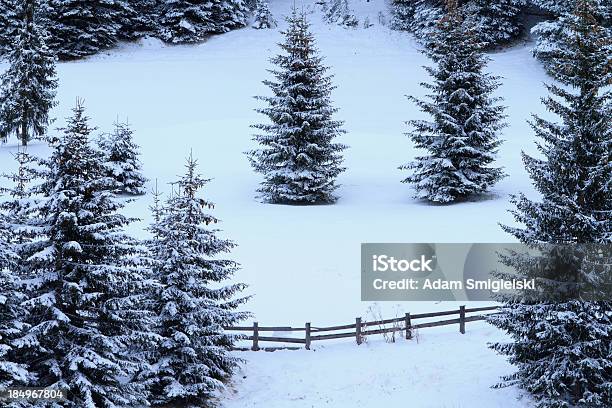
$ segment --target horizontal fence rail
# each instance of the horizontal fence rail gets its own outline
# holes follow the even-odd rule
[[[361,317],[356,318],[353,324],[324,327],[313,327],[309,321],[302,327],[278,326],[259,326],[258,322],[254,322],[252,326],[233,326],[225,327],[225,331],[250,332],[250,334],[242,337],[246,340],[252,341],[252,346],[248,348],[236,348],[236,350],[269,351],[284,349],[296,350],[302,347],[266,347],[260,348],[259,342],[288,343],[299,344],[309,351],[313,341],[319,341],[346,338],[355,338],[356,344],[361,344],[364,338],[369,335],[399,332],[405,332],[405,339],[412,339],[412,330],[458,324],[460,333],[465,334],[465,323],[470,322],[484,320],[489,313],[485,315],[480,314],[471,316],[466,315],[481,312],[491,312],[497,310],[497,306],[470,308],[461,305],[459,309],[447,311],[415,314],[407,313],[402,317],[373,321],[362,321]],[[265,332],[304,332],[303,337],[289,337],[265,336]],[[447,319],[413,324],[414,320],[458,315],[458,318]],[[373,330],[369,327],[379,327]]]

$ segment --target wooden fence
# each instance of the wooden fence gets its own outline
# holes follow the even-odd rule
[[[412,338],[412,330],[426,328],[458,324],[460,333],[465,334],[465,323],[485,319],[487,315],[480,315],[467,316],[473,313],[498,310],[496,306],[489,307],[471,308],[461,307],[456,310],[428,313],[414,314],[406,313],[404,317],[375,321],[362,321],[361,317],[356,318],[355,323],[328,327],[313,327],[309,321],[302,327],[269,327],[259,326],[258,322],[254,322],[252,326],[238,326],[226,327],[224,330],[242,332],[251,332],[243,338],[252,341],[252,346],[248,348],[235,348],[244,351],[248,350],[257,351],[263,349],[259,347],[260,342],[286,343],[303,344],[305,349],[310,350],[312,342],[317,341],[346,338],[354,338],[358,345],[362,343],[365,336],[372,335],[405,331],[406,340]],[[265,336],[265,332],[304,332],[303,338],[287,337]],[[415,324],[414,321],[458,314],[458,318],[424,322]],[[281,349],[289,349],[294,350],[302,347],[264,347],[263,350],[270,351]]]

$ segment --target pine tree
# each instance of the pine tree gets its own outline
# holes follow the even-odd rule
[[[482,45],[474,34],[463,25],[462,18],[456,5],[450,5],[448,14],[440,22],[432,41],[425,52],[438,66],[425,68],[434,80],[432,84],[421,84],[432,92],[427,101],[411,98],[424,112],[432,116],[433,121],[413,120],[408,123],[415,129],[409,134],[417,148],[425,149],[428,155],[416,157],[415,161],[399,168],[411,170],[412,174],[402,182],[414,184],[417,193],[416,197],[439,203],[447,203],[484,193],[504,176],[501,169],[492,167],[499,144],[498,132],[504,125],[503,107],[495,104],[501,99],[491,95],[499,85],[498,78],[484,72],[487,60],[482,53]]]
[[[79,101],[61,136],[49,140],[52,150],[50,159],[41,160],[43,181],[27,192],[31,200],[36,200],[34,211],[30,212],[25,227],[36,232],[36,236],[22,245],[20,251],[24,276],[28,284],[28,300],[25,304],[31,328],[15,343],[30,349],[25,354],[31,372],[37,376],[34,386],[66,389],[68,397],[61,403],[61,407],[120,407],[147,404],[143,393],[124,385],[138,365],[127,356],[126,350],[129,345],[147,341],[149,318],[139,305],[139,293],[145,293],[147,272],[136,261],[139,251],[136,243],[121,231],[131,220],[118,213],[123,205],[115,200],[111,191],[114,185],[104,172],[103,158],[91,145],[89,138],[91,131],[82,105]]]
[[[150,230],[155,239],[150,242],[150,251],[154,256],[154,274],[159,280],[159,288],[151,297],[150,301],[157,316],[157,328],[162,340],[154,352],[150,363],[151,371],[141,375],[148,379],[153,405],[192,407],[210,406],[211,396],[221,388],[238,363],[238,359],[227,352],[237,337],[223,331],[223,326],[232,325],[246,318],[248,314],[234,310],[248,299],[235,297],[244,288],[244,284],[224,284],[238,268],[237,264],[230,260],[219,259],[219,255],[230,251],[235,245],[231,242],[217,237],[217,230],[209,228],[219,220],[205,212],[214,205],[199,197],[198,193],[208,180],[203,179],[197,172],[197,163],[191,155],[186,162],[186,174],[178,181],[179,192],[168,199],[161,212],[157,211],[154,215],[157,220],[151,225]]]
[[[525,227],[502,227],[528,247],[538,249],[540,254],[507,254],[504,259],[507,264],[514,267],[518,277],[536,278],[545,286],[540,294],[523,293],[513,299],[507,299],[501,314],[491,319],[492,323],[509,333],[515,342],[494,344],[494,349],[507,356],[518,369],[515,374],[504,378],[503,385],[518,384],[533,394],[539,407],[608,407],[612,405],[612,362],[609,348],[612,343],[612,304],[609,300],[612,281],[610,244],[612,239],[612,125],[609,120],[612,115],[611,92],[605,88],[608,84],[609,53],[605,50],[611,39],[594,15],[598,12],[592,0],[579,0],[566,41],[567,46],[555,60],[552,71],[561,85],[547,85],[551,95],[542,101],[548,110],[559,116],[560,121],[549,121],[535,115],[531,126],[542,141],[538,146],[542,159],[524,155],[525,166],[542,198],[539,202],[530,200],[522,194],[513,198],[515,219]],[[598,243],[604,245],[588,249]]]
[[[19,13],[22,23],[15,41],[14,47],[8,55],[9,67],[0,78],[1,83],[0,100],[0,139],[6,141],[10,134],[14,133],[24,146],[34,137],[40,137],[44,134],[50,121],[49,112],[55,104],[54,99],[56,93],[57,83],[54,57],[45,44],[46,35],[43,30],[39,27],[35,18],[35,0],[24,0],[20,5]]]
[[[350,9],[348,4],[348,0],[326,0],[330,2],[326,5],[325,16],[325,20],[329,23],[333,23],[349,27],[356,27],[358,24],[358,20]]]
[[[332,115],[338,110],[331,106],[330,93],[334,88],[331,83],[331,76],[326,75],[328,68],[322,65],[322,59],[318,54],[304,13],[298,15],[295,8],[288,19],[289,27],[284,33],[285,41],[279,46],[286,52],[270,60],[280,69],[271,71],[277,81],[263,81],[272,89],[273,97],[258,97],[270,106],[256,111],[267,116],[272,123],[253,125],[262,132],[253,139],[261,144],[263,148],[248,153],[254,169],[264,175],[264,181],[259,189],[265,201],[276,203],[301,204],[330,203],[337,199],[332,193],[337,189],[336,178],[343,170],[341,151],[347,147],[332,140],[344,132],[342,122],[333,120]]]
[[[268,2],[267,0],[257,0],[256,2],[254,14],[255,14],[255,19],[252,25],[253,28],[260,29],[266,29],[275,28],[277,25],[277,23],[269,9]]]
[[[99,142],[99,146],[103,153],[108,164],[109,176],[116,180],[117,184],[115,192],[119,194],[141,195],[146,193],[144,186],[147,180],[141,173],[141,164],[138,158],[139,154],[138,150],[138,146],[133,140],[133,133],[128,123],[122,123],[116,122],[114,132],[100,138]]]
[[[125,21],[124,16],[130,15],[130,9],[125,0],[48,0],[48,13],[47,17],[50,36],[49,46],[54,50],[59,58],[63,60],[72,60],[95,54],[99,52],[114,47],[119,39],[125,38],[121,32],[121,28]]]
[[[203,0],[163,0],[160,9],[160,38],[169,43],[189,43],[200,42],[212,34],[223,33],[235,28],[246,26],[248,10],[241,0],[217,0],[213,1]]]

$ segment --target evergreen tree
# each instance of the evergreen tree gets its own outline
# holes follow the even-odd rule
[[[25,295],[19,286],[19,280],[10,264],[15,264],[17,260],[9,256],[14,255],[8,248],[4,237],[0,237],[0,262],[5,263],[0,268],[0,387],[3,389],[11,387],[23,387],[29,385],[35,378],[29,371],[27,366],[20,357],[21,352],[14,342],[30,327],[24,322],[25,312],[21,304],[26,299]],[[25,402],[21,407],[28,406]]]
[[[109,176],[116,180],[117,184],[115,192],[119,194],[140,195],[145,194],[145,190],[144,186],[147,180],[141,173],[141,164],[138,158],[139,154],[138,150],[138,146],[133,140],[133,133],[128,123],[121,123],[117,122],[113,133],[101,137],[99,141],[99,146],[103,153],[108,164]]]
[[[14,339],[19,336],[26,327],[22,320],[23,316],[23,310],[19,305],[24,299],[24,295],[19,291],[16,278],[10,270],[3,268],[0,271],[0,387],[5,388],[23,386],[27,385],[32,379],[26,365],[18,361],[16,348],[13,343]],[[6,249],[0,248],[0,252]],[[0,254],[0,256],[6,256],[6,254]],[[1,241],[0,245],[5,245]]]
[[[69,408],[134,406],[147,403],[143,393],[124,384],[136,367],[136,363],[126,356],[127,347],[151,337],[146,328],[152,323],[139,305],[139,294],[145,291],[147,271],[137,264],[138,246],[121,231],[131,220],[120,214],[121,204],[115,200],[111,191],[114,185],[104,172],[103,160],[99,152],[92,147],[89,140],[91,130],[82,105],[79,101],[61,136],[50,139],[52,151],[49,159],[40,161],[42,182],[26,193],[36,203],[24,227],[36,233],[35,237],[21,245],[22,270],[28,285],[28,300],[25,304],[31,326],[17,344],[30,349],[24,354],[31,372],[37,376],[34,386],[68,389],[67,399],[60,406]]]
[[[269,9],[268,2],[267,0],[256,0],[256,7],[254,12],[255,16],[255,19],[252,25],[253,28],[260,29],[264,29],[275,28],[277,25],[277,23]]]
[[[539,254],[507,254],[504,259],[507,264],[514,267],[519,277],[537,278],[544,286],[543,293],[523,293],[507,300],[501,314],[491,319],[492,323],[509,333],[515,342],[494,344],[494,349],[507,356],[518,369],[517,373],[504,378],[503,385],[518,384],[533,394],[541,408],[564,407],[608,407],[612,405],[612,361],[609,354],[612,341],[612,304],[609,300],[612,282],[610,245],[612,241],[612,126],[609,119],[612,115],[611,93],[608,88],[609,53],[605,50],[611,39],[597,19],[595,3],[590,0],[579,0],[566,41],[567,46],[554,61],[553,73],[561,85],[547,85],[551,95],[542,101],[548,110],[560,117],[560,122],[554,122],[535,116],[531,126],[543,142],[537,145],[543,159],[524,155],[525,166],[542,198],[538,203],[521,194],[513,198],[515,219],[525,227],[503,227],[528,247],[539,249]],[[587,249],[597,243],[605,245]]]
[[[30,328],[27,323],[26,312],[22,304],[27,298],[20,283],[20,268],[19,245],[24,242],[26,234],[18,228],[22,219],[18,210],[27,208],[25,190],[31,178],[32,173],[29,167],[32,160],[25,151],[19,151],[15,156],[19,166],[15,174],[4,176],[13,182],[13,187],[0,189],[2,193],[13,197],[15,201],[8,200],[0,204],[0,346],[0,388],[29,386],[35,380],[23,358],[23,350],[16,341]],[[21,408],[30,407],[29,403],[25,401],[14,405]]]
[[[417,38],[426,41],[436,32],[438,21],[444,17],[445,11],[445,0],[415,0],[414,11],[414,17],[411,24],[411,30]]]
[[[248,10],[241,0],[163,0],[159,10],[161,15],[159,33],[162,40],[171,43],[192,43],[201,41],[212,34],[223,33],[235,28],[246,26]]]
[[[531,31],[536,38],[536,45],[533,51],[535,57],[542,61],[550,73],[554,75],[554,59],[558,58],[565,48],[569,46],[567,40],[571,34],[574,17],[574,12],[577,4],[575,0],[530,0],[537,6],[548,12],[552,15],[552,19],[547,20],[539,23],[534,26]],[[609,32],[610,36],[612,32],[612,0],[594,0],[594,6],[596,9],[593,14],[598,19],[598,23]],[[612,52],[612,48],[608,48],[608,53]]]
[[[482,55],[482,46],[475,34],[466,28],[456,4],[450,1],[449,12],[440,22],[431,42],[425,52],[438,66],[425,68],[434,80],[432,84],[421,84],[432,92],[428,101],[411,98],[424,112],[432,116],[433,121],[413,120],[408,123],[415,129],[409,134],[417,148],[427,150],[428,155],[416,157],[415,161],[399,168],[412,170],[412,174],[402,182],[414,184],[418,198],[441,203],[447,203],[484,193],[504,176],[501,169],[492,167],[499,144],[498,133],[503,126],[503,107],[495,104],[501,99],[491,95],[499,85],[497,77],[483,72],[488,59]]]
[[[232,325],[246,318],[248,314],[234,310],[248,299],[235,297],[244,288],[244,284],[223,284],[239,268],[235,262],[218,258],[219,255],[230,251],[234,246],[233,242],[217,238],[217,230],[209,228],[219,220],[205,212],[214,205],[199,197],[198,193],[207,181],[196,172],[197,163],[191,155],[187,161],[186,174],[178,181],[179,192],[168,199],[162,210],[157,209],[154,214],[156,220],[149,229],[155,238],[151,242],[151,252],[154,256],[154,274],[160,281],[159,289],[153,294],[150,300],[157,317],[157,328],[162,340],[152,354],[151,371],[142,375],[149,380],[152,404],[164,406],[197,407],[210,406],[212,395],[221,388],[238,363],[238,359],[228,352],[237,337],[223,331],[223,326]]]
[[[57,83],[55,68],[55,59],[46,46],[45,41],[46,36],[37,23],[35,17],[35,0],[25,0],[20,3],[19,13],[22,23],[15,40],[14,47],[8,55],[9,67],[0,78],[2,84],[0,92],[0,139],[6,141],[11,133],[14,133],[24,146],[34,137],[42,136],[45,132],[50,121],[49,116],[50,109],[55,105],[54,100]]]
[[[160,18],[159,11],[159,5],[157,0],[128,0],[128,2],[130,13],[123,22],[121,29],[123,36],[129,39],[134,39],[142,37],[146,35],[155,35],[159,30],[159,26],[158,22]]]
[[[124,0],[48,0],[48,28],[50,35],[49,45],[61,60],[72,60],[95,54],[103,50],[109,49],[115,46],[118,40],[127,37],[122,35],[121,28],[125,21],[124,17],[130,14],[129,4]]]
[[[336,198],[332,193],[337,189],[336,178],[343,170],[340,152],[347,147],[332,141],[344,132],[341,122],[333,120],[332,115],[338,110],[331,106],[330,95],[332,90],[331,77],[326,75],[328,68],[322,65],[322,58],[318,56],[304,13],[298,15],[295,8],[288,19],[289,27],[284,33],[285,41],[279,46],[286,52],[270,60],[280,69],[271,71],[277,81],[263,81],[272,89],[273,97],[258,97],[270,106],[257,111],[269,117],[271,123],[253,125],[262,132],[253,139],[261,144],[263,148],[248,153],[254,169],[264,175],[264,181],[259,190],[266,201],[274,203],[303,204],[326,203],[334,202]]]
[[[415,0],[392,0],[391,5],[391,11],[392,19],[391,28],[395,30],[410,31],[412,27],[414,21],[415,11]]]
[[[457,2],[467,23],[478,35],[481,41],[486,43],[488,47],[510,42],[518,37],[522,31],[520,15],[527,5],[528,0],[466,0]],[[413,31],[419,39],[427,41],[435,29],[437,21],[446,13],[445,0],[393,0],[392,4],[393,22],[393,29]]]
[[[522,31],[522,27],[520,19],[520,15],[528,0],[473,0],[465,6],[467,23],[474,27],[477,27],[478,34],[481,40],[486,43],[491,45],[495,45],[507,43],[517,38]]]
[[[17,35],[17,30],[19,26],[20,19],[17,12],[17,8],[15,2],[17,0],[0,0],[0,56],[8,53],[14,47],[13,43]]]
[[[358,25],[358,21],[351,10],[349,9],[348,0],[328,0],[329,4],[326,3],[325,16],[325,20],[329,23],[334,23],[345,26],[350,27],[355,27]]]
[[[214,29],[213,33],[224,33],[234,29],[246,26],[247,24],[250,11],[243,0],[218,0],[213,2],[213,9]]]

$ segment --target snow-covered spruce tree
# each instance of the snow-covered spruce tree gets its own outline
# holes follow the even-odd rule
[[[0,56],[1,56],[9,52],[13,47],[13,43],[17,35],[17,29],[21,20],[18,15],[15,3],[16,0],[0,0]]]
[[[247,24],[248,10],[242,0],[217,0],[213,1],[203,0],[161,0],[159,11],[161,17],[159,21],[159,37],[167,43],[192,43],[201,41],[212,34],[223,33],[235,28],[243,27]]]
[[[504,126],[504,107],[496,104],[501,99],[491,95],[499,85],[498,78],[484,72],[487,60],[482,51],[482,46],[475,33],[466,28],[456,4],[450,5],[448,14],[438,23],[438,27],[425,52],[437,65],[425,68],[433,79],[433,83],[421,84],[431,92],[426,101],[410,97],[425,113],[432,116],[432,121],[412,120],[408,122],[414,129],[409,135],[417,148],[426,150],[426,155],[417,157],[414,161],[399,168],[409,170],[413,173],[402,182],[414,184],[418,198],[440,203],[448,203],[484,193],[504,176],[502,169],[492,167],[500,141],[498,137],[499,130]]]
[[[147,272],[131,260],[138,252],[137,246],[121,229],[131,221],[118,212],[122,206],[112,195],[113,181],[105,175],[102,156],[88,141],[91,131],[81,103],[77,103],[62,135],[49,140],[52,150],[49,159],[41,160],[43,180],[28,192],[31,200],[36,200],[34,211],[29,214],[26,227],[37,233],[34,239],[21,245],[22,272],[28,285],[28,301],[24,303],[31,326],[22,338],[15,341],[18,346],[29,346],[29,351],[25,354],[30,371],[38,377],[32,386],[68,389],[68,398],[57,405],[65,408],[138,406],[147,402],[144,394],[125,384],[136,364],[125,353],[127,346],[146,341],[148,326],[152,323],[138,305],[138,295],[147,281]]]
[[[547,85],[551,95],[542,101],[549,111],[559,116],[560,121],[548,121],[535,115],[532,126],[542,141],[538,146],[543,159],[524,155],[525,166],[542,197],[541,201],[532,201],[522,194],[513,198],[515,219],[525,228],[504,226],[505,230],[529,247],[541,250],[541,255],[509,254],[504,257],[505,262],[516,269],[518,277],[536,278],[545,285],[544,295],[523,293],[507,300],[500,314],[491,319],[493,324],[509,333],[514,342],[494,344],[494,349],[507,357],[518,369],[517,373],[504,378],[504,385],[518,384],[533,394],[541,408],[574,407],[594,408],[612,406],[610,345],[612,341],[612,304],[609,292],[602,291],[611,281],[610,271],[612,234],[612,125],[612,96],[608,88],[609,55],[605,46],[611,39],[597,21],[595,4],[588,0],[579,0],[566,41],[567,46],[555,60],[553,70],[557,79],[562,85]],[[595,243],[607,245],[595,256],[582,248]],[[603,292],[603,296],[592,297],[592,288]],[[550,247],[545,244],[562,244],[564,247]]]
[[[520,15],[528,0],[471,0],[465,7],[466,23],[473,27],[475,27],[481,40],[489,45],[497,45],[507,43],[517,38],[522,31],[522,27],[520,19]]]
[[[19,151],[15,156],[18,166],[17,173],[4,176],[11,181],[12,186],[0,189],[2,195],[12,196],[13,200],[7,200],[0,204],[0,388],[29,386],[36,379],[29,371],[24,358],[24,348],[18,346],[16,342],[29,328],[26,311],[22,304],[27,298],[20,281],[21,277],[20,268],[19,245],[26,241],[28,234],[20,229],[23,219],[22,214],[28,207],[27,197],[25,193],[34,172],[30,167],[32,159],[25,151]],[[20,408],[30,407],[29,403],[24,401],[13,405]]]
[[[121,28],[130,12],[129,4],[124,0],[47,0],[48,8],[47,19],[50,38],[48,45],[54,50],[59,58],[63,60],[72,60],[95,54],[103,50],[109,49],[115,46],[118,40],[126,37],[121,35]]]
[[[272,89],[273,97],[258,97],[270,106],[256,111],[267,116],[271,123],[252,125],[263,132],[253,138],[261,145],[261,149],[248,152],[249,158],[255,170],[265,176],[259,190],[264,200],[271,203],[302,204],[330,203],[337,200],[333,193],[337,189],[336,178],[343,170],[341,151],[347,147],[333,140],[343,133],[342,122],[333,120],[332,116],[337,110],[331,106],[330,94],[332,90],[331,77],[326,74],[328,69],[322,63],[322,58],[318,56],[305,14],[293,10],[291,16],[287,18],[290,27],[284,32],[285,40],[280,46],[285,53],[270,59],[279,69],[270,71],[277,81],[263,81]]]
[[[445,12],[444,0],[415,0],[414,11],[414,17],[411,23],[411,30],[419,40],[429,40],[436,30],[437,22],[444,16]]]
[[[19,355],[19,351],[12,342],[22,335],[23,331],[27,329],[27,325],[23,321],[25,314],[21,304],[25,298],[18,285],[18,279],[14,272],[6,263],[6,259],[7,253],[6,242],[2,242],[2,237],[0,237],[0,257],[5,258],[0,260],[5,266],[0,267],[0,388],[27,386],[33,379],[27,367],[27,365],[20,361]]]
[[[489,46],[507,43],[517,38],[522,30],[520,15],[529,0],[467,0],[458,2],[468,25],[477,32],[481,40]],[[427,40],[435,28],[436,23],[445,12],[445,2],[441,0],[392,0],[392,11],[394,18],[393,29],[413,31],[420,40]]]
[[[255,18],[252,24],[252,27],[258,29],[266,29],[275,28],[277,25],[277,23],[269,9],[268,0],[257,0],[255,6],[254,14]]]
[[[213,3],[214,33],[224,33],[234,29],[246,26],[248,22],[250,11],[244,1],[245,0],[218,0]]]
[[[533,51],[534,56],[544,63],[550,73],[554,74],[553,65],[553,60],[557,58],[568,45],[566,41],[571,33],[571,29],[574,11],[577,4],[575,0],[530,0],[537,6],[552,14],[552,19],[541,22],[535,25],[531,30],[532,34],[536,37],[537,41]],[[612,32],[612,0],[595,0],[594,3],[596,10],[594,14],[599,21],[601,26]]]
[[[49,116],[49,111],[55,104],[54,100],[57,86],[54,57],[45,44],[46,33],[37,25],[35,17],[36,0],[24,0],[19,3],[19,15],[21,23],[14,41],[13,48],[8,55],[9,68],[0,77],[1,84],[0,93],[0,139],[6,141],[10,134],[14,133],[24,146],[33,138],[44,135],[50,121]]]
[[[103,135],[99,140],[99,146],[104,155],[109,171],[109,176],[115,179],[117,183],[117,187],[114,191],[119,194],[140,195],[145,194],[145,184],[148,180],[141,174],[141,164],[139,160],[139,147],[133,140],[133,133],[128,123],[124,123],[116,122],[114,131],[110,134]]]
[[[327,0],[324,18],[329,23],[333,23],[341,25],[348,27],[356,27],[359,23],[357,19],[353,13],[350,9],[348,4],[348,0]]]
[[[129,7],[130,14],[126,16],[127,18],[123,21],[120,30],[122,37],[129,39],[136,39],[148,35],[155,35],[159,29],[158,25],[159,15],[159,5],[157,0],[127,0]]]
[[[15,345],[14,341],[22,336],[29,326],[25,322],[26,314],[21,304],[26,298],[19,285],[19,279],[16,273],[17,258],[12,250],[8,248],[8,243],[3,236],[0,236],[0,352],[0,388],[29,386],[35,379],[29,371],[27,365],[23,361],[21,350]],[[25,407],[30,405],[25,403],[18,407]],[[6,231],[1,231],[0,234],[4,235]]]
[[[211,398],[223,386],[223,382],[231,375],[239,360],[228,352],[233,345],[237,337],[224,331],[222,327],[233,325],[248,317],[248,313],[236,311],[237,307],[247,301],[247,297],[236,297],[246,285],[225,283],[239,267],[234,261],[219,258],[220,254],[228,253],[234,246],[233,242],[216,237],[217,230],[211,228],[218,220],[206,212],[213,204],[199,197],[199,192],[208,180],[203,179],[197,172],[197,163],[191,155],[186,162],[186,173],[178,182],[179,191],[167,200],[163,209],[154,215],[158,220],[151,225],[150,231],[155,238],[149,242],[154,259],[153,271],[160,284],[159,290],[149,299],[157,316],[156,328],[162,339],[152,354],[150,363],[151,371],[141,376],[149,379],[149,390],[153,406],[207,407],[212,405]]]
[[[415,0],[392,0],[391,5],[391,16],[392,14],[391,28],[395,30],[406,31],[411,31],[415,13]]]

